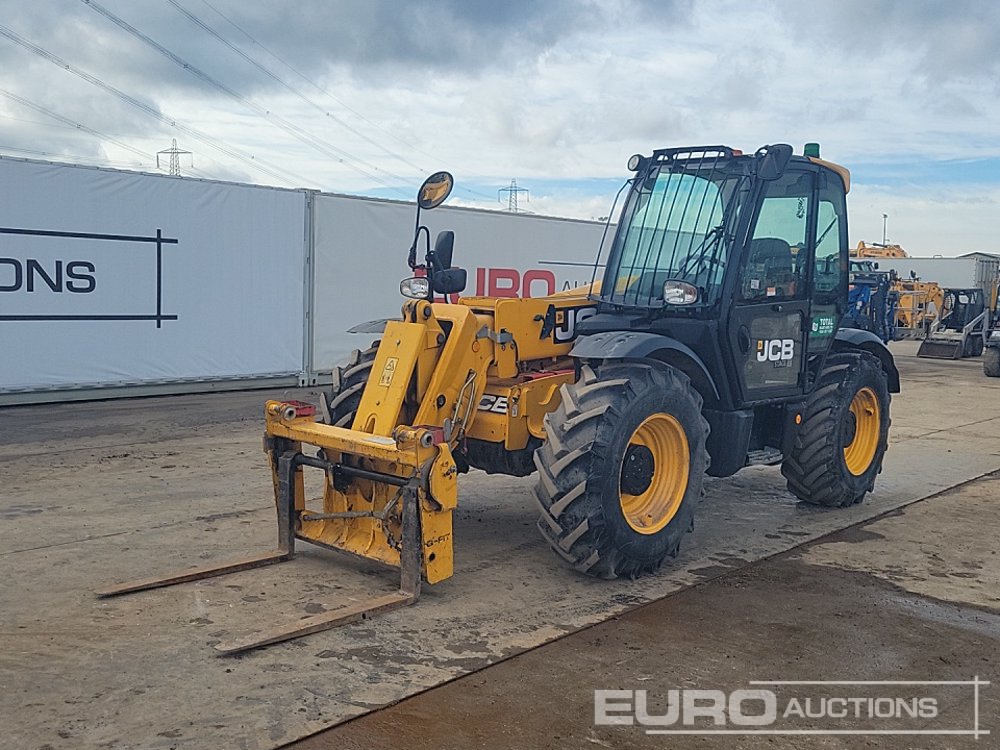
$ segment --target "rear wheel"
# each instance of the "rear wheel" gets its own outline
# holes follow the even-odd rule
[[[350,428],[360,404],[363,391],[369,377],[377,352],[379,342],[375,341],[366,351],[354,350],[344,365],[336,367],[333,372],[333,384],[330,390],[323,394],[321,405],[324,423],[340,427]]]
[[[983,367],[985,375],[991,377],[1000,377],[1000,346],[988,346],[985,351],[983,361]]]
[[[684,533],[692,530],[694,505],[699,500],[708,460],[705,444],[709,428],[701,413],[702,400],[683,373],[666,366],[612,362],[597,369],[584,365],[577,383],[561,387],[562,404],[545,418],[547,440],[534,455],[540,476],[535,492],[541,511],[539,529],[555,551],[580,571],[603,578],[636,577],[659,568],[666,558],[676,556]]]
[[[873,489],[887,446],[889,423],[889,396],[886,376],[875,356],[865,353],[844,353],[829,356],[802,414],[802,421],[791,451],[781,465],[790,491],[804,502],[830,507],[848,506],[862,501],[866,493]]]

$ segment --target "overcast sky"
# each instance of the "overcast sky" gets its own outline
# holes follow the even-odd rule
[[[918,255],[1000,252],[996,223],[1000,207],[1000,3],[957,0],[730,1],[726,0],[120,0],[0,0],[0,154],[155,171],[157,152],[176,142],[194,155],[181,157],[182,172],[196,176],[407,199],[428,172],[449,168],[459,181],[452,203],[498,209],[497,191],[513,178],[530,191],[522,208],[538,213],[589,218],[607,215],[631,154],[669,146],[721,143],[752,151],[764,143],[820,141],[824,156],[851,168],[854,182],[849,200],[852,242],[882,240],[882,213],[888,214],[888,238]]]

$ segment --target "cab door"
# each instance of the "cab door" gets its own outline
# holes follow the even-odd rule
[[[804,393],[809,331],[811,322],[810,282],[814,227],[815,172],[791,168],[779,178],[767,183],[754,227],[743,253],[743,262],[738,274],[728,326],[729,350],[742,404]]]

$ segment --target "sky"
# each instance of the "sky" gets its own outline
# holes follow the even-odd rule
[[[426,175],[445,168],[457,177],[451,204],[505,210],[511,180],[517,180],[520,209],[540,214],[592,219],[606,216],[625,177],[628,156],[664,147],[726,144],[749,152],[770,143],[820,142],[823,157],[843,164],[853,172],[849,201],[851,241],[896,242],[917,256],[1000,251],[1000,3],[971,0],[505,0],[0,0],[0,155],[157,171],[157,154],[177,141],[183,175],[408,200]]]

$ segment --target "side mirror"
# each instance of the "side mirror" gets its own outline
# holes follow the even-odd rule
[[[445,295],[460,293],[465,290],[467,282],[467,270],[460,268],[448,268],[450,269],[436,271],[433,276],[433,286],[434,292]]]
[[[449,196],[454,184],[454,177],[448,172],[443,171],[433,174],[425,180],[418,192],[417,201],[419,208],[426,210],[432,209],[442,204]]]
[[[756,157],[756,173],[759,178],[766,181],[772,181],[781,177],[784,172],[793,153],[792,147],[787,144],[775,144],[759,148]]]
[[[452,264],[455,234],[450,230],[446,230],[439,233],[436,239],[434,251],[435,268],[439,270],[446,270],[451,268]]]

